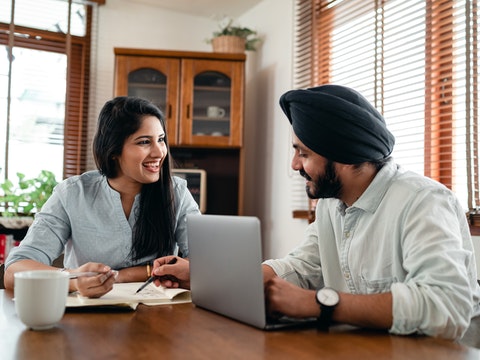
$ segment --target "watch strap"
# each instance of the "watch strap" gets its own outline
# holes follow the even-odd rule
[[[320,305],[321,311],[320,315],[317,319],[317,328],[320,330],[324,331],[328,331],[328,330],[332,323],[333,312],[335,308],[335,307],[326,306],[321,304]]]
[[[317,326],[319,330],[327,331],[331,325],[333,321],[333,314],[335,309],[338,304],[339,300],[338,292],[331,288],[325,287],[316,291],[316,300],[320,307],[320,314],[317,320]],[[334,296],[332,299],[332,295]]]

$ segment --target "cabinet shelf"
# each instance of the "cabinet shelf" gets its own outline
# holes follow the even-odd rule
[[[216,92],[230,92],[232,88],[228,87],[209,86],[194,86],[194,90],[197,91]]]
[[[158,89],[166,89],[166,84],[145,83],[135,83],[129,82],[128,86],[134,88],[141,88]]]
[[[218,122],[228,122],[231,120],[227,117],[219,117],[217,118],[205,116],[194,116],[193,119],[193,121],[199,121]]]

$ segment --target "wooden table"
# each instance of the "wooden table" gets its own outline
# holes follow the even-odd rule
[[[313,328],[291,330],[263,331],[196,307],[192,304],[169,305],[150,307],[139,305],[136,311],[120,312],[68,311],[56,328],[45,331],[30,331],[21,323],[16,314],[11,292],[0,289],[0,360],[19,359],[210,359],[364,359],[480,359],[480,350],[461,343],[421,336],[393,336],[386,333],[361,330],[348,327],[336,327],[329,333],[322,333]]]

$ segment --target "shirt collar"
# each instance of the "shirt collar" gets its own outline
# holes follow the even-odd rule
[[[399,166],[394,161],[392,157],[380,170],[358,200],[353,203],[352,208],[359,208],[371,213],[375,212],[382,200],[399,168]],[[342,201],[343,207],[339,206],[339,210],[345,213],[346,209]]]

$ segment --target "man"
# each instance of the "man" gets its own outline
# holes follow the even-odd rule
[[[407,171],[396,165],[390,156],[394,145],[394,137],[389,131],[381,114],[358,92],[342,86],[326,85],[314,88],[288,91],[280,98],[280,105],[292,125],[294,154],[291,167],[306,179],[306,191],[310,198],[319,199],[316,209],[316,220],[307,229],[304,242],[284,258],[264,261],[263,268],[270,314],[283,314],[293,317],[318,317],[320,328],[327,329],[331,322],[345,323],[363,327],[386,329],[395,334],[409,334],[416,333],[455,339],[461,337],[469,326],[471,317],[480,314],[480,288],[478,283],[472,242],[464,211],[452,192],[442,185],[426,177]]]

